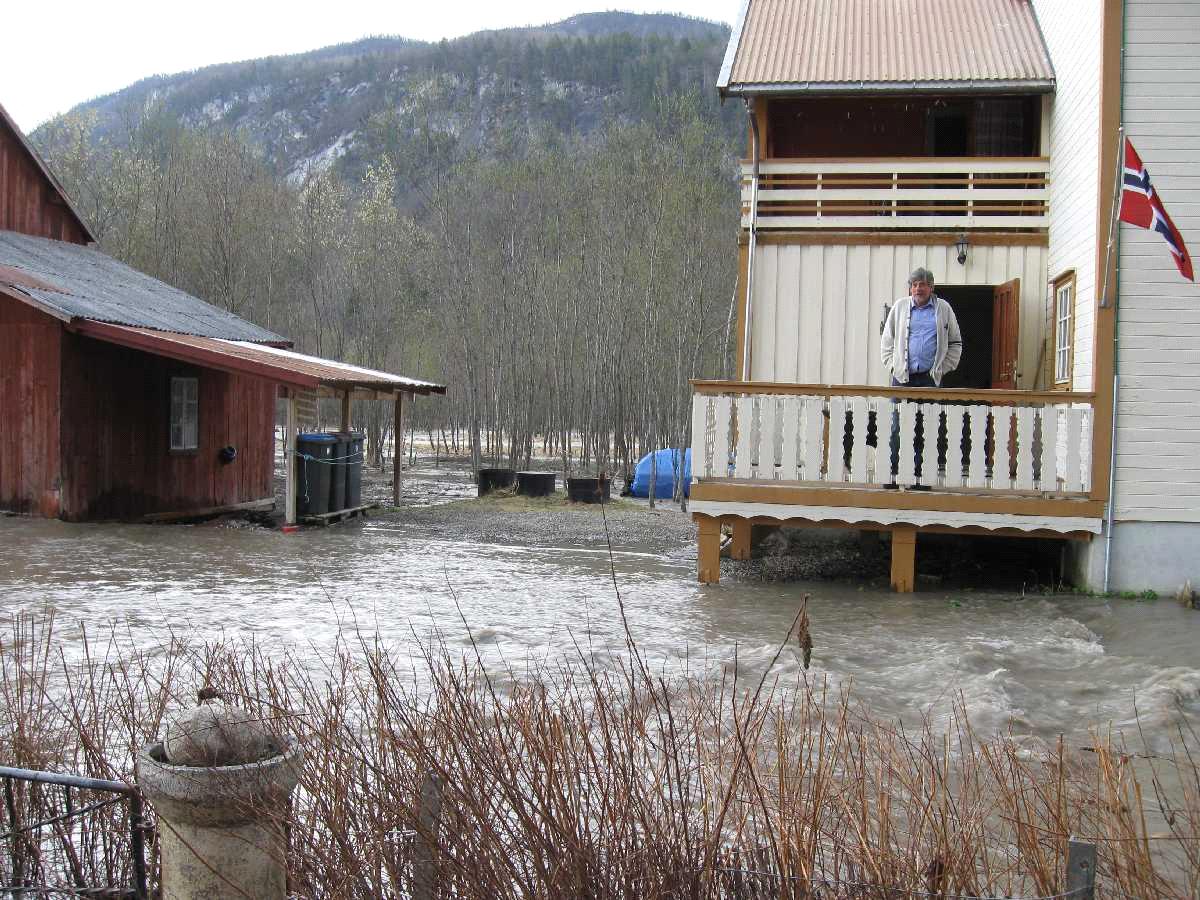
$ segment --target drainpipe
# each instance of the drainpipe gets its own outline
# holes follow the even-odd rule
[[[1121,3],[1121,47],[1120,56],[1119,103],[1121,123],[1118,132],[1118,143],[1113,201],[1110,216],[1109,242],[1104,275],[1104,291],[1100,302],[1108,303],[1108,277],[1111,267],[1109,257],[1116,251],[1117,288],[1119,294],[1119,227],[1117,217],[1123,180],[1124,140],[1123,116],[1125,43],[1127,30],[1128,3]],[[1119,390],[1119,309],[1115,309],[1113,325],[1113,386],[1110,447],[1110,465],[1105,533],[1105,550],[1103,592],[1108,593],[1110,584],[1111,552],[1115,513],[1117,429]]]
[[[750,381],[752,304],[757,223],[757,211],[759,180],[760,138],[757,120],[751,101],[748,97],[745,101],[752,134],[752,185],[747,269],[745,318],[744,323],[742,381]]]
[[[1109,591],[1112,537],[1114,528],[1116,443],[1117,439],[1117,407],[1119,396],[1118,344],[1116,314],[1114,309],[1113,342],[1113,373],[1110,448],[1110,469],[1108,483],[1108,497],[1106,507],[1105,546],[1103,588],[1104,594]],[[1118,250],[1117,269],[1119,274],[1119,227],[1117,223],[1117,213],[1122,186],[1124,130],[1122,125],[1118,130],[1117,171],[1111,212],[1100,304],[1105,307],[1112,302],[1109,296],[1109,278],[1114,250]]]

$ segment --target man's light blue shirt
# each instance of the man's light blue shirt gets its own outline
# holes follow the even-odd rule
[[[913,302],[910,312],[908,348],[908,368],[910,372],[928,372],[932,369],[936,357],[937,340],[936,305],[932,296],[923,307]]]

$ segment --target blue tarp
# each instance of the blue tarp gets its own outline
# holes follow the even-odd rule
[[[655,493],[656,499],[670,499],[674,493],[675,472],[679,464],[680,454],[679,449],[662,449],[643,457],[636,466],[633,481],[630,489],[633,496],[640,497],[648,497],[651,482],[652,456],[657,457]],[[689,496],[689,489],[691,473],[691,448],[687,448],[683,456],[683,491],[685,496]]]

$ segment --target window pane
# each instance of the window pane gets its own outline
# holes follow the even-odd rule
[[[198,445],[198,378],[172,378],[170,383],[171,393],[170,424],[170,448],[174,450],[196,449]]]

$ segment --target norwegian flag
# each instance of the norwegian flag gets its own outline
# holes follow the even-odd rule
[[[1123,181],[1119,217],[1120,221],[1160,233],[1167,242],[1177,267],[1185,278],[1194,281],[1192,263],[1180,233],[1166,212],[1160,199],[1151,183],[1149,174],[1129,139],[1124,139]]]

